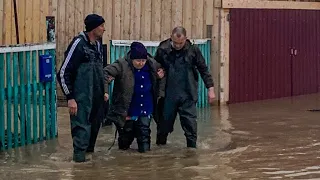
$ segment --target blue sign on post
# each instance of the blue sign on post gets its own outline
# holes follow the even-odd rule
[[[50,55],[40,55],[39,58],[39,74],[40,82],[51,82],[53,80],[52,73],[52,56]]]

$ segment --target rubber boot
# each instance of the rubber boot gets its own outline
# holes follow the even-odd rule
[[[142,144],[138,144],[138,152],[143,153],[144,153],[148,151],[150,151],[150,143],[140,143]]]
[[[167,141],[167,136],[159,135],[157,135],[156,144],[159,145],[166,145]]]
[[[74,153],[73,156],[73,161],[77,163],[85,162],[86,160],[85,153],[81,152],[77,152],[79,153]]]
[[[189,140],[187,140],[187,147],[190,148],[197,148],[196,142]]]

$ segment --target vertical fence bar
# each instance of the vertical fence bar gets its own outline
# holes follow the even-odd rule
[[[18,54],[19,53],[15,52],[13,54],[13,83],[14,87],[13,91],[14,103],[14,147],[18,147],[19,143],[18,138],[19,133],[18,118],[18,112],[19,114],[18,107],[18,72]]]
[[[146,47],[148,53],[152,55],[152,52],[151,54],[152,48],[150,47]]]
[[[12,148],[12,106],[12,85],[11,81],[12,75],[11,71],[12,67],[11,53],[9,52],[10,53],[6,53],[6,65],[7,69],[6,72],[7,84],[7,130],[6,128],[7,136],[7,143],[8,149]]]
[[[126,53],[125,48],[126,47],[123,46],[119,47],[120,51],[120,57],[124,57]]]
[[[51,116],[50,112],[51,108],[50,101],[50,93],[51,95],[50,91],[51,87],[50,89],[50,85],[47,81],[44,85],[45,87],[45,113],[46,129],[46,138],[48,141],[51,137],[51,133],[52,129],[51,131],[52,126],[51,121]],[[45,51],[45,54],[48,54],[48,51]]]
[[[114,61],[120,57],[120,52],[118,47],[115,47],[115,56]]]
[[[130,47],[126,46],[125,47],[125,52],[128,52],[130,49]]]
[[[110,52],[110,64],[112,64],[115,60],[115,46],[112,45],[112,40],[110,40],[110,46],[109,44]],[[111,84],[109,86],[109,93],[110,99],[112,98],[112,94],[114,83],[115,82],[111,82]]]
[[[152,55],[155,56],[157,49],[157,47],[153,47]]]
[[[28,51],[26,53],[26,68],[27,90],[27,97],[26,102],[27,100],[26,107],[27,114],[26,123],[26,128],[27,134],[26,132],[27,138],[27,144],[31,144],[31,96],[31,92],[30,75],[30,63],[31,53],[32,52]]]
[[[56,113],[57,109],[56,104],[56,79],[55,81],[56,77],[55,71],[56,73],[55,65],[56,61],[55,60],[56,56],[55,55],[55,50],[50,50],[49,52],[52,57],[52,79],[53,79],[51,83],[51,111],[52,129],[52,136],[53,138],[56,137],[57,133],[57,122]]]
[[[56,62],[56,52],[55,50],[51,50],[52,60],[52,74],[51,91],[51,95],[52,109],[51,107],[52,113],[51,111],[52,116],[51,117],[53,121],[53,137],[56,137],[58,134],[57,115],[57,99],[56,82],[56,70],[55,66]]]
[[[110,46],[109,44],[110,52],[110,64],[114,62],[115,51],[115,47],[112,45],[112,41],[110,41]]]
[[[50,88],[49,83],[45,83],[45,111],[46,127],[46,138],[47,140],[50,139],[51,122],[50,121],[50,100],[49,102],[50,96]]]
[[[51,139],[52,124],[50,123],[52,122],[51,119],[52,118],[50,112],[51,108],[50,101],[50,93],[51,95],[50,89],[51,89],[50,87],[50,83],[46,82],[44,85],[45,87],[45,114],[46,130],[46,138],[47,140]],[[45,54],[49,53],[47,52],[49,51],[45,51]]]
[[[43,113],[43,84],[41,83],[39,83],[39,139],[41,142],[44,138],[44,133],[43,126],[44,128]]]
[[[19,63],[20,81],[20,145],[23,146],[25,145],[25,129],[26,125],[25,108],[25,79],[24,72],[25,74],[24,61],[24,52],[19,52]]]
[[[5,63],[5,58],[4,54],[0,53],[0,139],[1,143],[0,146],[0,150],[4,150],[5,148],[5,113],[4,107],[5,101],[5,95],[4,82],[5,82],[4,78],[4,74],[5,70],[4,69]]]
[[[41,142],[44,138],[44,128],[43,130],[44,125],[43,108],[43,83],[40,82],[39,85],[39,139]],[[37,52],[40,54],[38,55],[42,55],[43,53],[43,51],[41,50]]]
[[[33,143],[39,142],[38,141],[38,135],[37,130],[38,126],[37,111],[37,51],[32,51],[32,84],[33,92],[32,90],[33,104],[32,102],[33,106]]]

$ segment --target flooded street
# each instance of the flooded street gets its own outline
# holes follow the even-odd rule
[[[135,141],[130,151],[118,151],[117,142],[109,152],[108,148],[113,144],[115,127],[103,127],[99,134],[95,153],[87,155],[91,162],[79,164],[72,163],[72,142],[70,132],[70,127],[67,108],[58,108],[59,134],[58,139],[39,144],[0,153],[0,179],[51,180],[108,179],[122,180],[127,179],[135,179],[142,180],[157,179],[161,180],[170,179],[192,180],[213,179],[221,180],[228,179],[320,179],[320,112],[311,112],[307,109],[320,109],[320,94],[249,103],[244,103],[198,110],[198,149],[194,150],[185,148],[186,142],[178,119],[176,123],[174,132],[170,135],[166,146],[155,146],[156,125],[152,122],[152,151],[144,154],[136,152],[137,146]]]

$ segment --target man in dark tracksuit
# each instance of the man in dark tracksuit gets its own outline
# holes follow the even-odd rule
[[[157,144],[162,145],[166,144],[168,134],[173,131],[174,122],[178,112],[180,116],[181,125],[185,133],[187,143],[187,147],[196,148],[197,134],[197,121],[196,106],[198,95],[198,72],[199,72],[205,84],[206,88],[208,88],[208,94],[209,102],[212,103],[215,97],[213,81],[200,50],[197,46],[192,44],[186,37],[186,30],[182,27],[176,27],[172,32],[171,38],[160,43],[156,53],[155,58],[162,66],[166,73],[166,85],[163,109],[164,107],[164,113],[163,120],[160,120],[157,136]]]
[[[103,72],[102,47],[99,41],[105,31],[104,26],[104,20],[101,16],[94,14],[90,14],[85,19],[86,30],[72,40],[65,53],[65,59],[59,72],[58,79],[63,91],[67,98],[71,122],[71,132],[73,140],[73,148],[74,146],[73,159],[76,162],[85,162],[85,152],[94,152],[95,143],[101,123],[102,119],[104,95]]]
[[[108,83],[110,83],[110,77],[114,77],[114,87],[111,102],[111,106],[107,117],[115,124],[119,133],[118,143],[119,149],[125,150],[129,148],[135,137],[137,138],[138,147],[138,151],[142,153],[150,150],[150,122],[156,108],[158,93],[158,83],[163,76],[163,72],[158,70],[160,66],[148,53],[144,45],[138,42],[133,42],[131,45],[130,50],[125,58],[117,60],[117,61],[109,65],[105,69],[105,90],[108,90]]]

